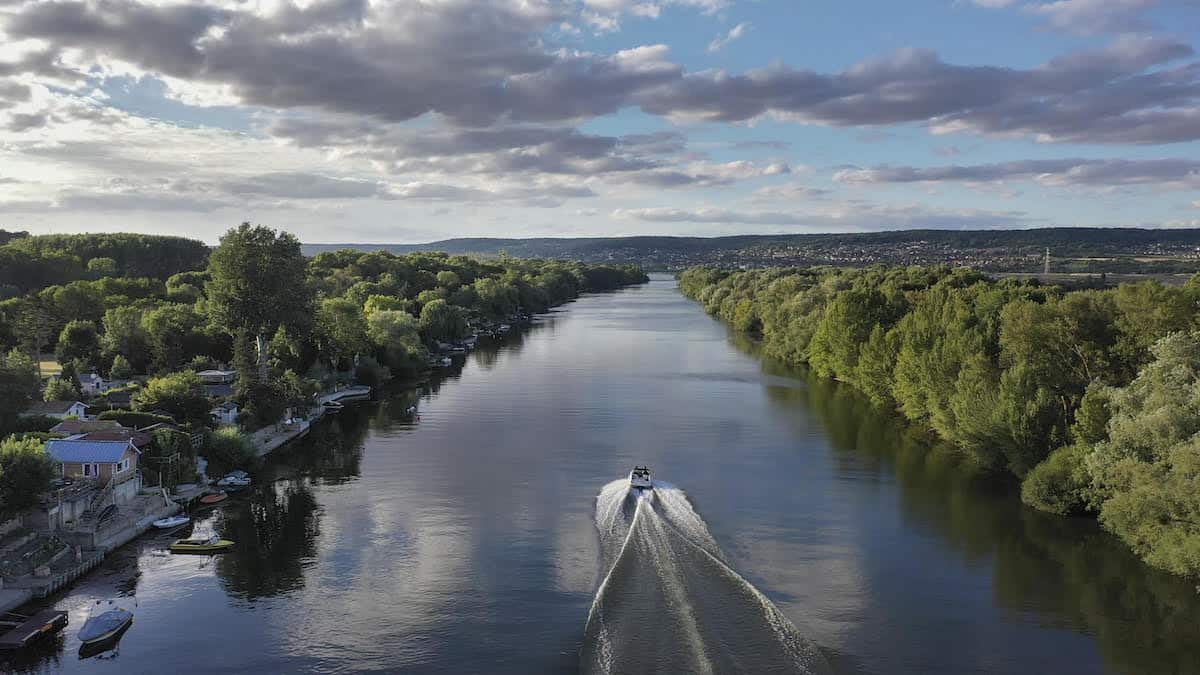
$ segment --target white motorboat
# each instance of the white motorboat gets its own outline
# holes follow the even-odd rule
[[[134,617],[133,612],[119,604],[117,600],[109,600],[97,600],[90,610],[88,618],[79,632],[78,637],[83,647],[90,647],[117,640],[132,623]]]
[[[653,489],[649,467],[641,466],[635,466],[630,473],[629,479],[630,487],[634,489]]]
[[[153,527],[160,529],[172,529],[187,524],[192,519],[188,516],[184,515],[177,515],[153,521]]]
[[[251,484],[251,478],[246,472],[239,470],[235,470],[217,481],[218,486],[224,488],[237,488],[246,487]]]

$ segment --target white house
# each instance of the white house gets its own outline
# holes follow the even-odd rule
[[[226,401],[211,410],[210,414],[214,422],[219,425],[232,425],[236,424],[239,411],[237,404],[232,401]]]
[[[85,418],[88,406],[81,401],[41,401],[33,402],[26,410],[21,413],[22,416],[46,416],[61,419],[72,417]]]

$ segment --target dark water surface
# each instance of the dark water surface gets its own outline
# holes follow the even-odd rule
[[[818,646],[836,673],[1200,673],[1200,601],[1192,585],[1149,570],[1091,524],[1048,517],[1021,508],[1012,488],[976,475],[872,409],[850,390],[757,360],[753,350],[677,293],[672,280],[660,278],[646,286],[582,299],[541,319],[527,334],[470,355],[461,371],[418,392],[402,392],[324,423],[308,439],[277,453],[259,477],[257,490],[197,525],[238,541],[235,553],[215,558],[167,555],[165,538],[146,536],[117,553],[54,603],[71,612],[71,624],[55,644],[3,665],[44,672],[334,672],[571,673],[597,643],[584,635],[595,592],[604,574],[596,508],[600,490],[641,462],[681,491],[723,560],[773,603],[799,634]],[[136,620],[115,653],[80,661],[76,636],[90,600],[119,594],[137,598]],[[614,609],[620,622],[653,631],[669,610],[717,630],[730,619],[710,599],[689,607]],[[720,570],[650,567],[689,589]],[[654,550],[654,530],[646,529],[637,545]],[[679,666],[703,669],[703,659]],[[403,412],[415,403],[420,419]]]

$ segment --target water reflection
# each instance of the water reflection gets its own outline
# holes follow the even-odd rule
[[[1114,537],[1103,532],[1093,520],[1058,518],[1022,506],[1014,481],[982,473],[959,454],[939,444],[920,431],[873,407],[868,400],[850,387],[767,360],[763,373],[793,377],[805,383],[803,387],[767,387],[771,402],[790,412],[801,405],[822,425],[833,451],[840,476],[859,482],[872,475],[879,481],[896,482],[899,514],[909,529],[935,533],[946,550],[954,551],[967,566],[989,566],[995,603],[1025,620],[1094,636],[1103,659],[1114,671],[1133,673],[1186,673],[1200,668],[1200,643],[1194,639],[1200,622],[1200,599],[1191,583],[1146,567]],[[752,352],[753,346],[739,340],[738,347]]]

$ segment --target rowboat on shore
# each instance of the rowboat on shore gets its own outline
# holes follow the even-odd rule
[[[228,499],[229,495],[223,491],[201,496],[198,501],[204,505],[216,505]]]

